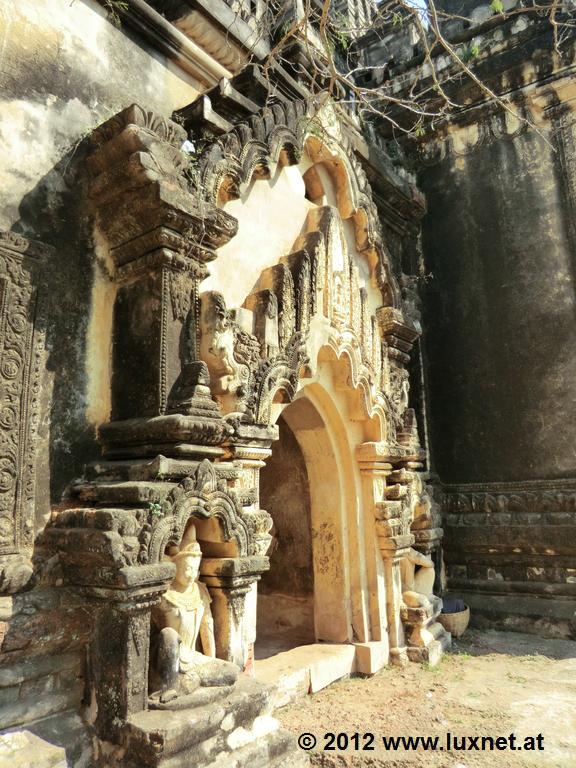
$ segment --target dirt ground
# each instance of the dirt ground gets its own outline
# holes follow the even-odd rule
[[[469,630],[435,668],[411,664],[404,669],[387,668],[370,679],[354,678],[344,680],[278,711],[276,715],[283,725],[297,736],[305,732],[315,736],[318,745],[310,752],[312,765],[324,768],[412,768],[417,765],[438,768],[470,768],[500,766],[508,768],[576,768],[576,641],[549,640],[517,633]],[[516,736],[515,744],[523,747],[525,737],[543,735],[543,751],[498,751],[446,751],[446,732],[458,736]],[[383,748],[382,736],[439,736],[445,751],[407,750],[401,747],[395,751]],[[325,733],[359,733],[359,747],[368,742],[363,733],[375,734],[373,751],[356,750],[349,744],[346,750],[324,751]],[[527,744],[538,747],[538,741]]]

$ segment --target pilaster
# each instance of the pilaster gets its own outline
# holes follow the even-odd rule
[[[94,150],[88,160],[92,176],[90,195],[94,212],[97,238],[104,241],[112,265],[111,274],[117,285],[113,328],[112,421],[99,429],[105,453],[111,458],[164,455],[202,456],[216,452],[194,449],[193,445],[217,446],[230,431],[219,416],[218,408],[210,396],[208,371],[198,356],[199,301],[198,286],[208,273],[206,265],[216,257],[216,250],[236,233],[237,220],[204,200],[192,181],[191,159],[179,150],[187,135],[181,126],[132,105],[97,129],[91,137]]]
[[[51,253],[51,248],[12,232],[0,232],[0,594],[13,594],[29,586],[32,578],[31,558],[34,535],[36,466],[42,373],[44,358],[44,330],[41,315],[41,273]]]
[[[216,649],[217,657],[233,662],[248,673],[252,673],[253,648],[256,637],[256,609],[257,583],[262,573],[270,568],[268,558],[263,556],[255,556],[247,558],[204,558],[201,567],[202,578],[209,588],[212,599],[212,611],[215,623]]]

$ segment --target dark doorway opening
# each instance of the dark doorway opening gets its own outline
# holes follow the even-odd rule
[[[272,515],[274,523],[271,533],[274,537],[270,551],[270,570],[264,574],[259,584],[258,596],[257,635],[255,649],[255,659],[264,659],[290,649],[315,642],[314,619],[314,581],[312,551],[311,508],[308,475],[304,457],[292,430],[281,416],[278,422],[280,437],[272,446],[272,454],[260,474],[260,505]]]

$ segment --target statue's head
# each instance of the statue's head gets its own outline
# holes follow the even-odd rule
[[[198,579],[199,572],[202,555],[200,547],[197,541],[193,541],[182,548],[174,555],[170,558],[176,567],[176,573],[174,582],[183,588],[187,588]]]

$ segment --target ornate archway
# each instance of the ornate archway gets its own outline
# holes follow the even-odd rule
[[[316,114],[304,103],[289,109],[275,107],[221,138],[200,158],[199,165],[208,198],[234,215],[239,233],[220,249],[215,274],[205,285],[213,290],[202,292],[199,353],[210,369],[212,394],[234,432],[228,443],[229,455],[246,471],[244,482],[258,484],[258,460],[265,460],[278,414],[306,390],[313,391],[319,370],[330,368],[333,407],[337,390],[346,407],[341,419],[359,476],[349,504],[352,509],[359,498],[361,528],[371,528],[372,549],[355,546],[354,568],[347,567],[354,586],[345,599],[352,605],[358,629],[347,629],[326,638],[384,643],[379,658],[402,658],[406,653],[404,624],[416,649],[407,651],[412,658],[427,658],[441,633],[433,621],[439,605],[426,612],[404,610],[400,565],[415,540],[411,527],[417,507],[420,544],[433,549],[440,536],[419,473],[423,458],[418,439],[414,413],[410,408],[407,363],[419,330],[414,298],[405,284],[403,294],[393,275],[368,184],[331,112]],[[271,237],[266,231],[268,211],[276,232],[280,210],[290,222],[285,237]],[[355,524],[344,522],[337,533],[355,536]],[[370,607],[357,608],[366,591],[375,596]],[[321,471],[310,488],[322,488]],[[326,585],[327,593],[338,581],[337,577]],[[228,309],[227,296],[238,304]],[[432,635],[420,630],[435,625]]]
[[[431,625],[439,607],[405,606],[400,567],[415,539],[410,529],[418,506],[418,536],[430,546],[441,534],[422,498],[422,459],[413,412],[408,406],[407,361],[418,330],[392,272],[366,178],[337,122],[328,120],[319,135],[313,104],[298,102],[266,108],[212,143],[193,163],[180,151],[186,136],[182,128],[134,105],[103,125],[92,135],[91,188],[97,241],[106,245],[115,289],[110,420],[98,428],[104,459],[91,467],[83,481],[71,489],[79,505],[56,516],[45,537],[59,554],[68,583],[82,588],[98,609],[97,631],[92,643],[90,688],[97,706],[96,729],[104,739],[151,739],[146,711],[150,609],[168,587],[174,568],[162,560],[166,546],[178,547],[189,519],[194,518],[204,557],[200,573],[217,603],[218,655],[249,669],[256,628],[257,581],[268,565],[271,519],[259,502],[259,472],[277,436],[275,422],[287,403],[309,402],[323,418],[340,472],[339,524],[334,531],[344,553],[353,541],[354,558],[348,557],[348,581],[337,598],[342,607],[335,639],[363,643],[358,669],[370,672],[391,658],[426,658],[438,635],[419,631]],[[229,212],[237,199],[241,205],[260,182],[292,173],[300,185],[302,220],[284,252],[264,249],[234,253],[235,236],[242,234],[243,217]],[[242,303],[230,309],[218,285],[199,290],[211,263],[222,264],[226,248]],[[322,471],[318,471],[314,494],[322,498]],[[347,444],[346,460],[334,449]],[[347,475],[340,470],[346,462],[354,467]],[[407,649],[404,624],[408,626],[411,646]]]

